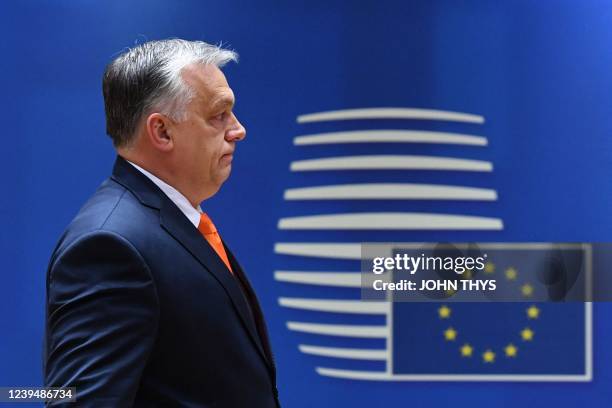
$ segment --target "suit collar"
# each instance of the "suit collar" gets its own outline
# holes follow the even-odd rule
[[[202,212],[199,206],[196,209],[183,194],[175,188],[145,169],[132,162],[127,161],[131,166],[135,168],[153,182],[157,187],[163,191],[165,195],[169,198],[190,221],[197,229],[200,222],[201,214]]]
[[[137,199],[144,205],[150,207],[160,209],[165,195],[150,179],[131,165],[124,159],[120,156],[117,156],[113,169],[111,178],[132,192]]]
[[[155,185],[152,181],[121,157],[117,156],[111,178],[132,192],[143,205],[160,210],[160,225],[198,260],[214,277],[220,284],[230,298],[247,332],[266,363],[273,369],[272,362],[267,358],[248,305],[237,278],[233,277],[221,259],[193,225],[159,187]],[[240,268],[228,249],[228,254],[232,263],[232,267]]]

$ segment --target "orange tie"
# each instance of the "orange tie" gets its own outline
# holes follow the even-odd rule
[[[224,247],[220,237],[215,226],[211,220],[206,213],[201,213],[199,222],[198,229],[207,241],[212,247],[230,271],[233,275],[233,271],[231,267]]]

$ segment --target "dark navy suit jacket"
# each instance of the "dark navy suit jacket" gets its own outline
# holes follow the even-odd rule
[[[242,269],[230,251],[226,249],[235,277],[230,273],[223,262],[187,218],[157,186],[122,158],[118,156],[111,178],[107,179],[80,211],[61,238],[51,258],[47,275],[47,300],[44,377],[47,386],[77,387],[78,406],[126,407],[132,406],[193,407],[278,407],[278,396],[275,381],[275,370],[263,316],[255,295]]]

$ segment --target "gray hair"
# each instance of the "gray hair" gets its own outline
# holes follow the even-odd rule
[[[168,39],[157,41],[146,42],[128,50],[117,57],[106,68],[103,78],[103,90],[106,118],[106,130],[116,148],[129,146],[133,139],[138,125],[143,115],[156,110],[176,120],[184,120],[185,108],[194,96],[194,92],[181,76],[183,68],[195,63],[214,66],[221,68],[230,61],[238,62],[238,55],[233,51],[200,41],[190,41],[179,39]]]

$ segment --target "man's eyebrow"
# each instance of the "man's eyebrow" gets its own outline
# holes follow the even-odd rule
[[[233,107],[235,103],[235,99],[229,96],[225,96],[218,99],[214,102],[213,101],[212,108],[213,110],[217,109],[221,107],[230,106],[228,107]]]

